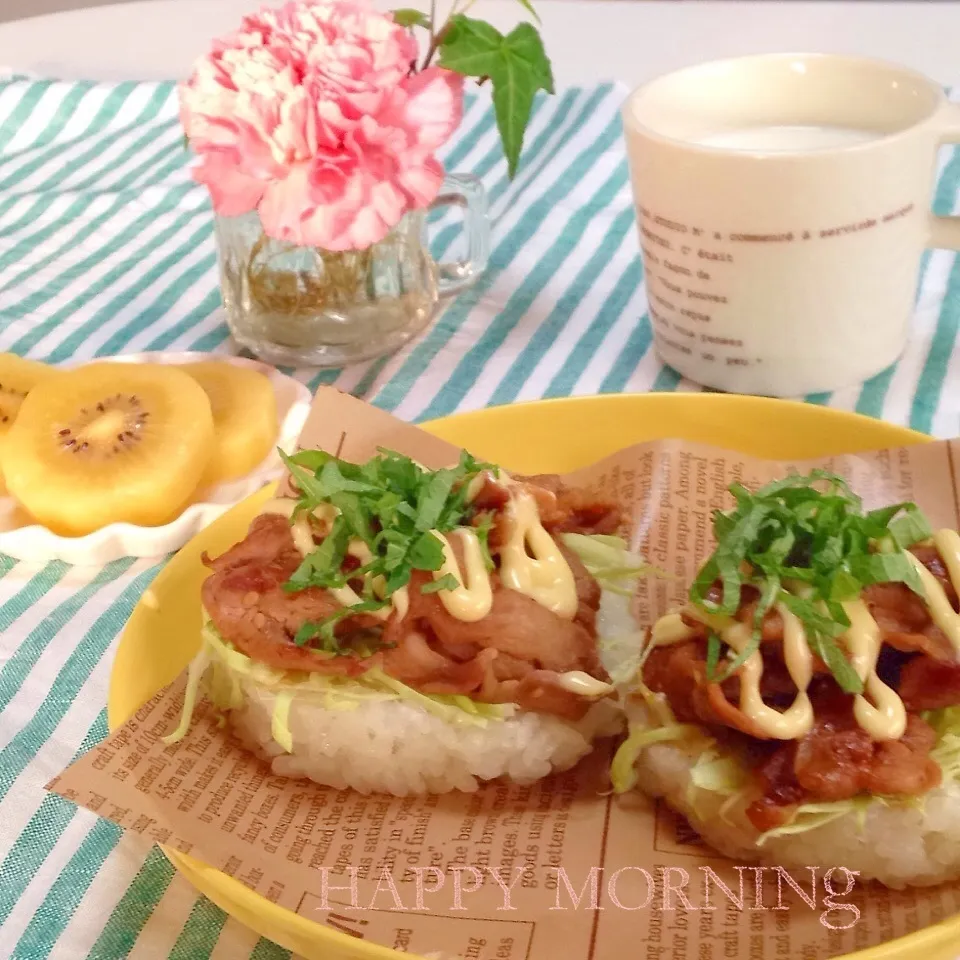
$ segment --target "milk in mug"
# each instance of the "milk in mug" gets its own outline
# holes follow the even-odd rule
[[[806,151],[847,146],[876,139],[876,132],[852,128],[817,125],[771,125],[758,127],[748,127],[724,131],[703,137],[697,142],[701,145],[733,150],[740,150],[764,153]]]

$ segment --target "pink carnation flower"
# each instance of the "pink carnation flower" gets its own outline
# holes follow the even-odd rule
[[[245,18],[238,32],[215,44],[211,52],[199,60],[190,79],[180,87],[181,119],[187,135],[200,160],[193,176],[208,187],[216,212],[230,217],[258,209],[265,233],[275,238],[330,250],[363,249],[382,239],[408,211],[428,206],[438,193],[444,173],[434,154],[458,126],[462,112],[462,77],[435,66],[411,75],[418,48],[409,33],[363,0],[295,0],[278,10],[265,10]]]

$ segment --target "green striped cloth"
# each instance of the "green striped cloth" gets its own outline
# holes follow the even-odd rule
[[[653,353],[618,114],[623,91],[610,85],[570,90],[536,101],[520,175],[508,182],[489,100],[471,99],[461,130],[444,157],[448,168],[475,171],[486,183],[495,222],[491,264],[477,285],[451,305],[427,335],[391,359],[326,373],[294,372],[312,386],[333,382],[411,420],[534,397],[621,391],[697,389],[659,365]],[[171,84],[83,84],[13,78],[0,82],[0,348],[52,361],[157,349],[232,351],[220,311],[210,208],[205,194],[190,181]],[[47,780],[106,733],[104,706],[114,645],[121,627],[160,565],[130,558],[84,571],[53,562],[42,568],[0,559],[0,955],[26,960],[47,958],[283,958],[288,954],[227,917],[177,876],[163,856],[41,788]],[[960,392],[955,341],[960,308],[960,259],[947,251],[926,255],[911,346],[899,365],[857,390],[807,398],[812,402],[856,409],[942,435],[956,434]],[[943,156],[935,205],[942,214],[954,210],[960,169],[960,152]],[[457,227],[443,219],[435,226],[435,253],[442,258],[455,244]]]

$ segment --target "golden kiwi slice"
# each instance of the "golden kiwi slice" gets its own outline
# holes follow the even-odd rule
[[[190,498],[209,462],[213,443],[213,419],[207,395],[195,380],[176,368],[158,365],[99,362],[75,369],[39,383],[27,396],[5,441],[4,471],[9,491],[38,521],[58,533],[79,536],[119,521],[148,526],[160,525],[173,519]]]
[[[215,361],[204,361],[180,366],[182,370],[196,380],[207,394],[210,401],[214,424],[214,451],[201,483],[207,485],[242,476],[257,466],[267,455],[276,441],[278,432],[278,417],[275,392],[267,376],[251,368]]]
[[[14,421],[25,397],[39,382],[50,377],[59,375],[62,371],[38,361],[27,359],[11,353],[0,353],[0,433],[7,433]]]
[[[2,458],[3,440],[16,418],[23,400],[36,384],[49,377],[59,375],[60,370],[37,361],[27,359],[11,353],[0,353],[0,469],[2,469]],[[4,486],[2,478],[0,478],[0,493]]]

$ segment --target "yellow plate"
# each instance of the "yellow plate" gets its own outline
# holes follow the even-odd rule
[[[523,472],[565,471],[582,466],[635,442],[674,436],[714,444],[770,458],[802,458],[925,441],[926,437],[909,430],[851,414],[810,405],[749,397],[703,394],[649,394],[562,399],[495,408],[433,421],[427,429],[484,457]],[[239,540],[270,491],[266,489],[229,511],[186,545],[158,575],[152,587],[152,603],[139,603],[122,637],[112,674],[109,701],[109,723],[114,729],[185,667],[198,645],[198,590],[205,573],[199,559],[204,550],[214,556]],[[264,936],[312,960],[398,960],[402,955],[387,948],[358,940],[273,905],[234,880],[192,858],[164,850],[180,871],[217,905]],[[864,960],[954,960],[960,938],[959,915],[911,935],[849,956]]]

